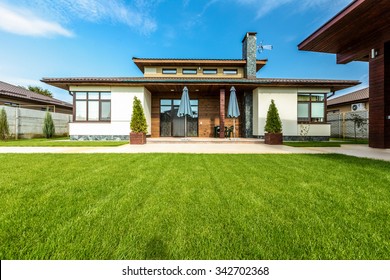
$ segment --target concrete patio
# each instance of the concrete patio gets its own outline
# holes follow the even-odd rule
[[[147,145],[131,145],[127,144],[115,147],[0,147],[0,153],[193,153],[216,154],[322,154],[331,153],[342,154],[352,156],[390,161],[390,149],[379,149],[369,148],[368,145],[343,145],[340,147],[313,147],[299,148],[280,145],[273,146],[264,144],[262,140],[254,139],[212,139],[208,138],[204,139],[200,138],[193,139],[189,138],[163,139],[148,139]]]

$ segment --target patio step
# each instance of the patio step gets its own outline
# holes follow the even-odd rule
[[[224,139],[218,138],[200,138],[194,137],[196,138],[189,137],[185,138],[181,137],[168,137],[170,138],[165,137],[163,138],[147,138],[147,143],[150,144],[252,144],[256,143],[263,144],[264,140],[260,139],[250,138],[222,138]]]

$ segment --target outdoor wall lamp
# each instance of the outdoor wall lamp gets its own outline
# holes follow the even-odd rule
[[[373,59],[377,57],[378,55],[378,51],[376,49],[372,49],[371,52],[371,59]]]

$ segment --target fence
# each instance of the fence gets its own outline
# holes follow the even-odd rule
[[[369,131],[369,124],[368,111],[364,110],[366,111],[361,111],[341,113],[329,113],[326,118],[331,125],[331,137],[338,138],[354,138],[367,139]]]
[[[12,138],[26,138],[39,137],[43,136],[43,125],[46,112],[44,111],[35,110],[22,108],[5,106],[0,106],[0,111],[3,107],[5,109],[10,132]],[[72,116],[68,114],[58,113],[51,113],[52,117],[55,127],[55,135],[59,136],[68,135],[69,133],[69,123],[72,120]]]

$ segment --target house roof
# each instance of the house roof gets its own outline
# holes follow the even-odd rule
[[[133,61],[144,74],[145,66],[180,67],[178,66],[189,67],[244,67],[246,64],[246,60],[242,59],[183,59],[175,58],[171,59],[155,58],[141,58],[133,57]],[[256,60],[256,71],[258,71],[264,66],[265,66],[268,60],[264,59],[262,60]]]
[[[47,96],[33,92],[18,86],[16,86],[0,81],[0,95],[13,97],[14,98],[23,99],[27,101],[38,103],[54,105],[66,107],[72,109],[73,105],[69,103]]]
[[[327,22],[298,45],[299,50],[313,51],[337,54],[337,63],[347,63],[351,61],[368,61],[369,51],[381,42],[385,42],[390,40],[390,0],[355,0],[343,10]]]
[[[43,78],[41,81],[54,86],[67,90],[69,90],[69,86],[86,85],[104,85],[109,86],[111,85],[144,86],[153,91],[162,91],[167,89],[167,87],[181,87],[184,85],[203,86],[210,90],[210,87],[239,86],[243,89],[253,89],[260,86],[271,86],[290,87],[294,86],[299,87],[326,87],[331,89],[331,91],[336,91],[357,85],[361,82],[354,80],[340,80],[318,79],[295,79],[273,78],[257,78],[253,79],[239,78],[234,79],[230,78],[198,78],[176,77],[98,77],[72,77],[68,78]]]
[[[360,101],[365,101],[369,99],[369,88],[363,88],[365,89],[358,90],[342,96],[333,98],[327,101],[327,105],[329,106],[333,106],[337,105],[344,104],[352,103]]]

